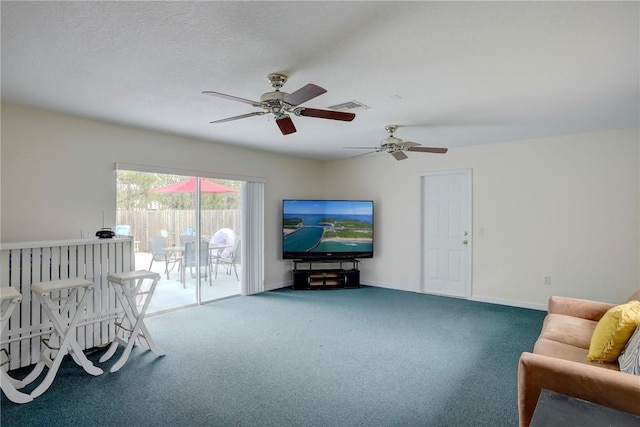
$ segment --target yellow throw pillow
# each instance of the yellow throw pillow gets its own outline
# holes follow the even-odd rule
[[[615,362],[624,347],[638,325],[640,325],[640,301],[635,300],[625,304],[614,307],[607,311],[597,324],[591,339],[589,351],[587,357],[588,361],[603,362]]]

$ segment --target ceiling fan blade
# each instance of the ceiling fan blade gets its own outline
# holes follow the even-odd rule
[[[286,96],[283,100],[286,103],[293,106],[297,106],[309,100],[314,98],[327,92],[326,89],[313,84],[307,84],[305,86]]]
[[[259,102],[254,101],[243,98],[216,92],[212,91],[204,91],[201,93],[205,94],[223,98],[248,104],[252,105],[253,106],[259,107],[261,106]]]
[[[406,141],[399,144],[398,145],[403,149],[407,149],[411,147],[413,147],[420,146],[421,144],[413,142]]]
[[[380,147],[342,147],[345,149],[365,149],[381,151]]]
[[[408,156],[402,151],[396,151],[391,153],[390,154],[397,160],[403,160],[408,158]]]
[[[250,117],[255,116],[267,114],[267,112],[265,111],[256,111],[258,112],[254,112],[241,115],[213,121],[210,122],[211,124],[220,123],[236,120]]]
[[[443,148],[423,147],[417,147],[413,146],[406,149],[409,151],[420,152],[431,153],[446,154],[448,150],[447,148]]]
[[[296,132],[296,129],[293,123],[293,122],[289,116],[287,116],[282,118],[276,119],[276,122],[282,133],[284,135],[290,134]]]
[[[382,150],[373,150],[375,151],[370,151],[368,152],[355,155],[356,156],[349,157],[350,159],[365,156],[371,154],[376,153]]]
[[[297,108],[296,114],[303,116],[336,120],[345,121],[352,121],[355,117],[355,113],[350,113],[337,111],[327,110],[308,108],[301,108],[298,110]]]

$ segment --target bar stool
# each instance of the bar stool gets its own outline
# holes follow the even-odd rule
[[[0,287],[0,331],[3,333],[8,326],[8,321],[13,311],[17,305],[22,299],[22,295],[14,287]],[[30,395],[16,390],[25,386],[24,381],[17,380],[9,376],[5,370],[0,368],[0,387],[10,401],[17,403],[27,403],[32,401],[33,399]],[[2,348],[0,351],[7,358],[0,365],[4,365],[9,363],[11,359],[6,349]]]
[[[110,368],[110,372],[117,372],[129,358],[132,349],[136,341],[159,356],[166,355],[153,341],[144,322],[144,317],[158,281],[160,278],[160,274],[144,270],[128,272],[108,275],[108,281],[113,284],[114,291],[124,310],[122,322],[116,322],[116,327],[122,331],[122,337],[117,334],[107,352],[98,360],[103,363],[114,355],[119,345],[126,347],[122,354],[115,364]],[[153,280],[147,291],[143,290],[142,285],[146,279]],[[137,297],[145,298],[141,308],[138,312],[136,300]]]
[[[43,381],[31,393],[32,398],[38,397],[50,387],[59,369],[64,356],[70,354],[75,362],[88,373],[95,376],[103,374],[103,370],[95,366],[86,358],[76,339],[76,327],[85,309],[89,292],[94,287],[92,282],[79,278],[57,280],[46,282],[32,283],[31,288],[32,292],[39,300],[42,308],[51,321],[53,326],[51,336],[47,339],[42,338],[41,342],[49,349],[57,352],[56,357],[52,360],[42,352],[41,359],[36,365],[34,369],[23,381],[25,385],[36,379],[45,366],[49,369]],[[67,297],[52,298],[51,293],[57,291],[68,292]],[[52,344],[58,338],[60,342],[59,347],[53,347]],[[79,301],[77,297],[79,289],[83,289],[82,295]],[[57,301],[65,301],[61,306]]]

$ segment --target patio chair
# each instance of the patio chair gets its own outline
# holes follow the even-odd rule
[[[213,246],[224,245],[229,246],[219,251],[214,255],[213,253],[211,258],[215,258],[217,256],[230,257],[237,238],[236,233],[232,229],[228,228],[221,228],[214,233],[210,240],[210,245]]]
[[[196,236],[194,235],[189,235],[183,234],[179,236],[180,244],[182,246],[186,246],[187,243],[195,243],[196,239]]]
[[[177,263],[181,260],[175,256],[169,254],[165,248],[167,247],[167,242],[165,237],[153,237],[149,239],[152,256],[151,262],[149,268],[150,271],[154,261],[159,261],[165,263],[165,272],[167,276],[167,279],[169,279],[169,272],[174,268],[176,263]]]
[[[129,235],[131,228],[131,226],[129,225],[116,225],[115,232],[116,235],[127,236]]]
[[[186,270],[188,267],[192,275],[193,268],[196,267],[196,254],[195,252],[196,246],[195,242],[189,242],[185,244],[182,268],[181,269],[181,280],[185,289],[186,285]],[[200,242],[200,269],[205,268],[205,280],[208,276],[210,286],[212,286],[211,275],[211,265],[209,261],[209,244],[206,242]]]
[[[231,268],[233,268],[235,274],[238,281],[239,281],[239,277],[236,266],[240,261],[241,245],[241,239],[237,238],[232,249],[231,253],[227,256],[222,255],[216,257],[215,272],[215,278],[217,278],[218,266],[222,265],[226,266],[227,270],[227,275],[231,275]]]

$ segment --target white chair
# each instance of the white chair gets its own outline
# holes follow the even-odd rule
[[[144,317],[160,276],[160,274],[144,270],[135,271],[108,275],[107,279],[113,286],[114,291],[124,311],[123,319],[115,324],[122,336],[117,334],[107,352],[98,360],[102,363],[111,358],[115,353],[119,345],[126,347],[121,356],[110,369],[112,373],[118,371],[126,362],[136,341],[159,356],[166,355],[152,339],[147,328],[144,323]],[[136,302],[137,296],[145,299],[139,311]],[[147,291],[143,289],[142,285],[147,279],[152,281]]]
[[[31,290],[40,302],[42,309],[52,322],[52,333],[48,339],[42,338],[41,342],[53,353],[57,353],[53,360],[45,354],[46,350],[42,351],[41,358],[32,371],[23,381],[26,386],[37,378],[46,365],[49,369],[43,381],[31,393],[32,398],[38,397],[50,387],[59,369],[64,356],[70,354],[75,362],[88,373],[95,376],[103,374],[103,370],[95,366],[86,358],[76,339],[76,326],[84,313],[88,296],[93,288],[92,282],[79,278],[67,279],[35,283],[31,284]],[[61,297],[52,298],[54,292]],[[82,290],[81,297],[77,294]]]
[[[224,257],[229,257],[235,244],[237,237],[236,233],[232,229],[228,228],[222,228],[215,232],[211,238],[209,243],[211,247],[220,246],[224,246],[224,248],[218,251],[217,255]]]
[[[0,287],[0,298],[1,302],[0,307],[0,331],[4,332],[8,325],[8,321],[17,304],[21,302],[22,296],[14,287]],[[19,404],[31,402],[34,399],[28,394],[16,390],[25,387],[23,381],[17,380],[9,376],[5,370],[0,368],[0,387],[9,400]],[[11,359],[9,354],[3,347],[0,351],[5,357],[1,364],[3,366],[8,364]]]

